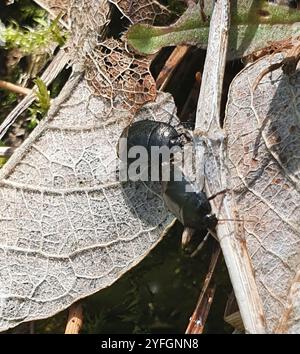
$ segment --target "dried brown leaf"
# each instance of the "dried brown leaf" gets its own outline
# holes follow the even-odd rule
[[[155,0],[108,0],[112,3],[117,6],[124,16],[128,18],[132,23],[144,23],[153,24],[157,19],[161,19],[166,17],[169,13],[168,9]]]
[[[147,102],[155,100],[156,94],[156,87],[155,82],[149,70],[150,61],[146,58],[138,58],[127,50],[126,46],[121,42],[113,39],[109,39],[94,49],[93,53],[87,60],[85,65],[86,69],[86,78],[90,86],[96,94],[109,99],[113,107],[125,109],[131,112],[135,112],[143,105]]]

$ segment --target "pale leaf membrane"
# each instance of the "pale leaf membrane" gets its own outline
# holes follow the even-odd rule
[[[157,19],[161,20],[167,18],[170,12],[165,6],[161,5],[158,1],[154,0],[108,0],[113,4],[120,10],[122,14],[126,17],[133,23],[144,23],[153,24]]]
[[[145,257],[161,238],[165,229],[174,218],[165,209],[159,185],[128,182],[122,184],[118,181],[116,145],[122,131],[133,118],[129,112],[112,111],[109,100],[93,94],[87,82],[80,76],[75,76],[68,82],[58,98],[54,100],[50,112],[2,169],[0,175],[0,193],[1,197],[0,220],[0,329],[5,330],[22,322],[49,317],[66,308],[79,299],[96,292],[110,285]],[[144,106],[136,119],[157,119],[176,125],[175,106],[169,94],[159,94],[155,102]]]
[[[112,39],[108,39],[104,42],[98,45],[87,58],[85,65],[86,69],[85,76],[94,93],[110,100],[112,106],[117,106],[120,108],[134,113],[144,104],[155,99],[156,95],[156,87],[155,82],[149,70],[150,60],[146,58],[138,57],[130,53],[122,42]]]
[[[103,38],[104,36],[109,19],[110,7],[108,1],[104,0],[70,0],[69,16],[71,24],[71,34],[67,46],[72,64],[75,64],[79,66],[80,70],[84,70],[84,65],[86,58],[93,50]]]
[[[49,317],[66,308],[79,299],[96,292],[112,284],[126,272],[143,259],[162,237],[167,227],[174,218],[164,207],[159,183],[120,182],[118,176],[117,143],[122,131],[132,120],[136,111],[143,105],[135,119],[156,119],[177,125],[175,104],[168,94],[156,94],[154,82],[149,72],[149,63],[143,59],[135,59],[120,42],[112,40],[100,43],[108,21],[109,7],[106,0],[72,0],[70,7],[71,35],[66,47],[73,64],[73,74],[58,97],[52,103],[48,114],[14,154],[0,171],[0,193],[1,197],[0,220],[0,330],[6,330],[22,322]],[[85,64],[90,64],[84,77]],[[144,105],[148,100],[154,102]]]
[[[286,309],[292,306],[299,306],[299,301],[294,301],[293,305],[289,304],[292,298],[289,294],[300,265],[300,199],[299,190],[300,168],[300,131],[299,120],[300,98],[300,76],[298,71],[290,77],[283,75],[281,68],[264,76],[254,92],[252,92],[253,84],[260,73],[271,64],[283,60],[282,53],[265,57],[244,69],[234,80],[230,88],[226,116],[225,126],[228,136],[228,149],[229,187],[233,190],[237,210],[232,211],[239,219],[244,218],[242,231],[238,236],[245,239],[254,270],[258,288],[263,304],[268,331],[273,333],[281,322],[281,327],[289,331],[282,323],[281,318],[285,316]],[[293,309],[293,313],[299,313],[299,309]]]

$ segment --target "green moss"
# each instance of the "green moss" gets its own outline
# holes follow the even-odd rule
[[[0,2],[0,18],[6,27],[1,33],[6,43],[6,48],[0,49],[1,69],[1,79],[7,81],[15,83],[19,82],[20,77],[30,69],[28,67],[34,60],[35,55],[40,56],[41,54],[48,58],[47,54],[49,46],[53,43],[60,45],[64,43],[66,34],[61,30],[58,22],[58,18],[50,23],[48,13],[31,0],[16,0],[12,5],[7,6]],[[25,129],[32,130],[46,113],[49,107],[50,101],[49,92],[38,79],[39,86],[38,99],[27,112],[22,115],[25,122]],[[16,105],[21,97],[8,91],[0,90],[1,109],[0,112],[0,122],[4,120],[9,113]],[[55,80],[54,93],[50,94],[55,97],[67,79],[65,76],[61,76]],[[12,49],[16,49],[20,54],[20,58],[27,57],[11,65],[9,60]],[[32,82],[30,80],[27,85],[31,86]]]
[[[40,111],[40,113],[45,114],[48,110],[50,106],[50,95],[46,85],[40,78],[36,78],[34,81],[38,88],[38,91],[36,92],[37,100],[38,100],[37,105]]]
[[[7,49],[18,48],[25,54],[31,54],[44,52],[51,44],[53,42],[57,43],[60,46],[64,44],[65,38],[65,34],[61,30],[58,23],[59,17],[49,25],[44,21],[39,21],[39,25],[35,28],[21,28],[15,21],[10,25],[3,31],[2,36],[5,41],[5,45]]]

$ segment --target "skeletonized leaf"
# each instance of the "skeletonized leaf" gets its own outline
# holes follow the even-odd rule
[[[168,9],[155,0],[109,0],[109,2],[117,6],[121,13],[131,21],[131,23],[146,23],[153,24],[157,18],[162,18],[166,17],[169,13]]]
[[[254,92],[252,92],[253,83],[262,71],[272,63],[282,60],[282,53],[274,56],[265,57],[244,69],[234,80],[230,88],[226,116],[226,129],[228,136],[228,156],[229,178],[236,206],[232,214],[245,219],[244,225],[236,230],[237,237],[246,244],[251,259],[259,294],[262,300],[268,331],[272,333],[276,330],[289,332],[290,328],[299,328],[299,317],[295,316],[299,311],[299,301],[295,301],[294,295],[299,287],[300,249],[300,197],[299,193],[300,167],[300,131],[299,118],[300,92],[299,88],[300,76],[298,72],[289,78],[282,74],[282,70],[278,69],[264,77]],[[287,320],[294,315],[294,321]]]
[[[147,102],[155,100],[156,94],[156,87],[155,82],[149,70],[150,62],[147,58],[138,57],[129,51],[124,43],[118,40],[111,38],[105,40],[99,39],[99,33],[104,33],[109,10],[107,2],[101,2],[96,6],[85,0],[74,0],[71,8],[72,22],[72,34],[68,46],[73,62],[77,64],[80,63],[85,70],[85,77],[94,93],[109,99],[112,107],[116,104],[115,101],[123,103],[118,107],[133,112]],[[87,21],[87,16],[91,16],[91,20]],[[85,8],[85,13],[80,9]]]
[[[280,322],[276,330],[277,333],[287,333],[289,334],[300,333],[300,320],[299,322],[300,314],[300,273],[299,270],[290,289],[287,301],[288,305],[285,310],[284,314],[281,318]]]
[[[70,9],[69,9],[71,25],[71,31],[70,38],[68,42],[68,51],[73,64],[80,65],[84,68],[84,64],[87,57],[92,53],[93,49],[103,41],[103,38],[106,31],[107,24],[109,23],[110,7],[107,0],[70,0]]]
[[[112,39],[108,39],[94,49],[92,54],[87,59],[85,65],[86,69],[85,76],[89,84],[95,93],[109,99],[113,103],[115,97],[118,102],[122,102],[122,108],[132,112],[137,111],[139,107],[149,101],[154,101],[156,96],[156,87],[155,82],[149,70],[150,62],[147,58],[138,58],[127,50],[126,46],[120,41]]]
[[[128,54],[120,43],[112,40],[101,44],[108,20],[109,8],[106,0],[71,0],[71,35],[66,48],[74,64],[74,73],[59,96],[52,103],[48,115],[14,154],[0,172],[0,193],[2,201],[0,211],[0,330],[4,330],[25,321],[48,317],[64,309],[79,299],[110,285],[129,269],[143,259],[161,238],[166,227],[173,218],[165,209],[159,184],[129,183],[119,182],[116,147],[120,134],[133,118],[133,111],[149,100],[145,92],[154,100],[152,93],[152,81],[145,61],[137,61]],[[177,125],[175,104],[169,95],[159,94],[154,102],[143,106],[134,119],[156,119]],[[107,79],[111,86],[106,87],[100,82],[96,93],[91,84],[96,82],[99,77]],[[85,64],[90,59],[88,71],[84,74]],[[98,62],[93,60],[95,54]]]
[[[80,77],[74,77],[66,86],[54,103],[47,118],[41,123],[1,170],[0,183],[1,206],[0,211],[0,330],[4,330],[22,322],[51,316],[69,306],[77,300],[110,285],[129,269],[140,261],[161,238],[164,229],[173,218],[164,208],[159,185],[146,185],[142,183],[123,183],[118,182],[116,144],[122,131],[133,117],[129,112],[112,112],[109,100],[93,95],[86,81]],[[170,95],[160,94],[155,103],[145,105],[136,119],[157,119],[176,124],[175,107]]]

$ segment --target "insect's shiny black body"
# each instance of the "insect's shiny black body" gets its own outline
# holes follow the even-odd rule
[[[197,191],[193,184],[185,178],[181,181],[172,181],[162,182],[163,199],[169,211],[173,213],[180,222],[185,226],[197,229],[203,229],[214,228],[217,224],[217,219],[214,214],[211,214],[211,207],[209,202],[205,193],[201,191]],[[189,192],[185,191],[189,188]]]
[[[127,146],[128,150],[134,146],[144,146],[147,150],[150,155],[151,147],[156,146],[160,147],[165,146],[170,148],[178,144],[178,140],[179,135],[175,128],[169,124],[150,120],[143,120],[134,123],[126,127],[122,133],[120,138],[127,138]]]
[[[217,223],[217,218],[211,214],[211,206],[204,192],[196,190],[195,186],[185,176],[179,181],[173,179],[175,168],[172,161],[160,161],[160,168],[163,164],[171,164],[171,179],[167,181],[162,181],[162,195],[166,206],[170,212],[174,214],[179,221],[185,226],[197,229],[201,229],[214,228]],[[120,138],[127,138],[127,155],[130,148],[137,146],[145,147],[150,157],[151,147],[156,146],[160,148],[164,146],[171,148],[174,146],[182,146],[182,140],[176,129],[170,125],[165,123],[148,120],[142,120],[134,123],[125,128]],[[127,158],[128,167],[133,159]]]
[[[151,148],[154,147],[161,148],[165,146],[170,149],[175,146],[181,146],[181,141],[180,136],[174,127],[166,123],[149,120],[144,120],[135,122],[126,127],[123,131],[120,138],[127,138],[127,147],[126,156],[127,156],[131,148],[137,146],[141,146],[147,149],[148,157],[149,157],[148,164],[150,167],[151,153]],[[128,164],[132,163],[135,159],[131,159],[127,157],[127,161]],[[124,155],[124,151],[120,149],[119,156]],[[160,160],[160,164],[167,161]]]
[[[162,176],[162,163],[169,163],[173,155],[171,154],[158,154],[158,159],[157,164],[151,164],[151,156],[153,156],[153,148],[162,149],[160,148],[166,147],[168,152],[172,148],[177,147],[180,149],[182,145],[182,140],[181,136],[174,127],[167,123],[148,120],[141,120],[133,123],[127,126],[123,131],[119,139],[126,138],[126,145],[122,145],[118,144],[118,155],[122,160],[126,160],[128,166],[137,159],[138,156],[132,157],[130,155],[130,149],[134,147],[142,147],[146,149],[148,158],[141,167],[142,170],[150,176],[153,171],[151,171],[151,166],[157,173],[157,180],[161,180]]]

